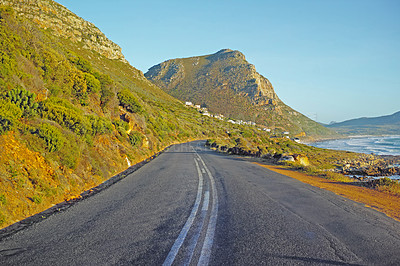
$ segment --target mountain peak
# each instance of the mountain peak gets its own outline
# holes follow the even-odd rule
[[[235,50],[227,49],[223,49],[219,51],[218,52],[207,57],[207,59],[215,61],[218,60],[235,59],[239,59],[246,60],[244,54],[239,51]]]
[[[226,49],[222,49],[217,52],[216,54],[230,52],[231,52],[235,51],[227,48]]]

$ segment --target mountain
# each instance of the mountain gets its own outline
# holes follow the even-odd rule
[[[380,135],[384,134],[393,135],[400,135],[400,111],[393,114],[384,116],[367,118],[367,117],[360,118],[354,119],[349,120],[338,123],[334,123],[325,126],[343,134],[354,135]]]
[[[289,131],[294,134],[305,134],[310,136],[333,135],[332,131],[311,120],[283,103],[276,94],[270,81],[257,72],[255,66],[247,62],[245,57],[241,52],[228,49],[223,49],[214,54],[187,58],[172,59],[151,67],[145,75],[148,79],[171,95],[183,101],[190,101],[208,108],[212,113],[221,114],[229,118],[254,121],[278,132]]]
[[[234,126],[201,115],[194,109],[185,107],[183,103],[169,95],[146,79],[142,72],[127,63],[119,46],[112,42],[92,24],[80,18],[61,5],[51,0],[0,0],[0,227],[4,226],[41,211],[56,203],[75,197],[84,191],[99,184],[133,164],[148,158],[171,144],[222,135]]]

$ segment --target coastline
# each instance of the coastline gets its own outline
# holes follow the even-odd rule
[[[400,135],[352,135],[345,138],[335,139],[327,139],[311,142],[303,143],[303,144],[314,147],[327,149],[334,150],[338,150],[347,151],[366,154],[370,154],[380,156],[400,156]]]
[[[319,138],[315,138],[313,141],[309,140],[301,141],[302,144],[309,145],[312,143],[322,142],[329,141],[339,140],[348,139],[365,138],[384,137],[400,137],[400,133],[399,135],[393,135],[382,134],[378,135],[344,135],[340,137],[329,137],[325,138],[323,137]]]
[[[319,138],[315,138],[315,140],[309,141],[307,140],[303,142],[303,141],[300,143],[308,145],[311,143],[328,141],[339,140],[347,139],[366,138],[385,137],[400,137],[400,134],[392,135],[384,134],[380,134],[378,135],[344,135],[340,137],[332,137],[322,138],[324,137]]]

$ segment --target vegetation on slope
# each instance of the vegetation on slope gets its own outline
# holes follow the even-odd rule
[[[73,197],[124,170],[131,164],[141,161],[171,144],[222,134],[231,126],[215,125],[215,120],[201,115],[196,111],[186,107],[180,102],[153,85],[137,70],[122,60],[107,58],[96,51],[84,48],[84,44],[60,37],[55,37],[53,28],[41,29],[8,6],[0,6],[0,203],[0,226],[4,226],[45,209],[53,204]]]

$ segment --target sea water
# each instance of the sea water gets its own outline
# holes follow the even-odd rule
[[[362,136],[360,137],[354,137],[346,139],[342,139],[328,140],[311,143],[309,145],[316,147],[330,149],[339,150],[343,150],[361,153],[373,154],[380,155],[400,155],[400,136],[378,136],[374,137],[368,136]],[[389,176],[389,178],[394,179],[400,180],[400,176],[397,175],[393,176]]]
[[[344,139],[327,140],[318,142],[310,143],[311,146],[322,148],[338,150],[343,150],[362,153],[381,155],[400,155],[400,136],[362,136],[360,137],[355,137]]]

